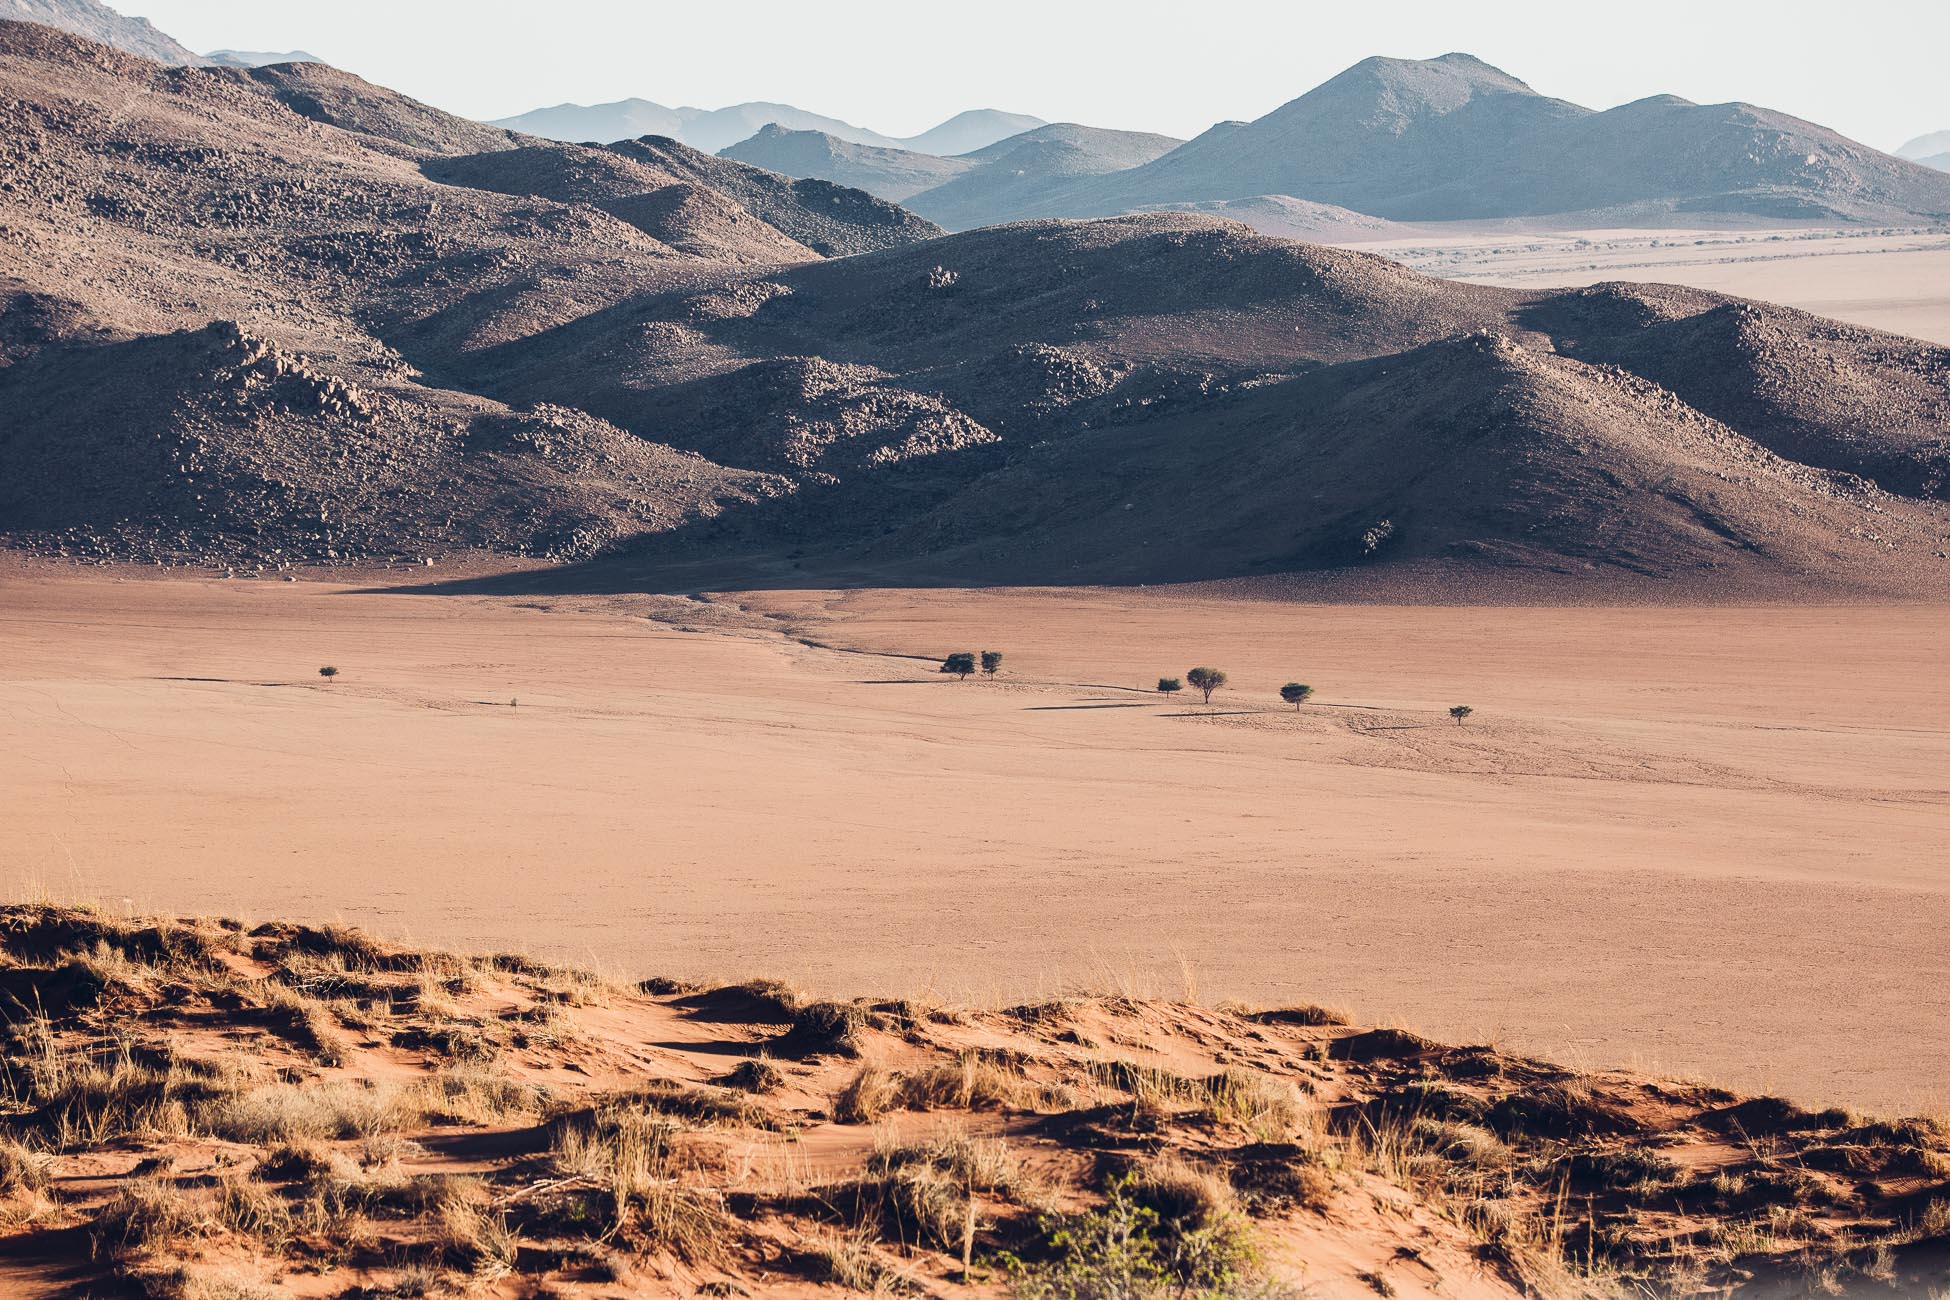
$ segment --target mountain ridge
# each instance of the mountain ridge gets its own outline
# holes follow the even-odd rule
[[[786,104],[752,101],[710,110],[692,107],[669,108],[645,99],[633,98],[599,105],[562,104],[495,120],[490,125],[566,142],[608,143],[652,134],[673,139],[712,154],[747,140],[765,127],[776,125],[790,131],[813,131],[854,146],[908,151],[942,156],[977,148],[1042,123],[1040,119],[988,109],[966,110],[914,137],[898,138]]]
[[[169,564],[383,566],[439,560],[555,567],[549,582],[670,586],[708,572],[785,582],[1154,582],[1326,573],[1383,585],[1414,571],[1462,592],[1511,577],[1613,590],[1923,594],[1950,591],[1950,351],[1725,296],[1633,285],[1525,292],[1437,280],[1371,255],[1271,238],[1195,213],[1022,223],[948,235],[898,206],[819,180],[794,180],[652,136],[600,148],[552,143],[461,120],[323,65],[169,68],[36,25],[0,22],[0,226],[0,534],[33,553]]]
[[[206,60],[154,27],[147,19],[126,17],[97,0],[0,0],[0,19],[44,24],[166,65],[193,66]]]
[[[1166,204],[1239,200],[1280,194],[1398,221],[1433,221],[1552,215],[1632,206],[1790,220],[1936,220],[1950,217],[1950,183],[1925,168],[1880,153],[1812,123],[1746,104],[1696,105],[1672,96],[1651,96],[1602,112],[1536,94],[1524,83],[1472,56],[1453,54],[1426,61],[1369,58],[1250,124],[1216,128],[1149,164],[1075,185],[1018,216],[1096,216]]]

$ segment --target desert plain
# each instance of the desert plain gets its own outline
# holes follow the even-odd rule
[[[1588,1067],[1636,1066],[1886,1112],[1941,1105],[1950,1064],[1950,688],[1941,672],[1950,611],[1939,605],[1537,607],[1322,605],[1202,588],[780,591],[701,595],[481,596],[341,583],[148,578],[18,563],[0,575],[0,871],[11,896],[93,901],[116,911],[344,920],[405,941],[580,961],[619,976],[777,977],[833,995],[925,993],[978,1005],[1084,988],[1272,1004],[1323,1002],[1453,1040],[1485,1040]],[[1231,674],[1209,706],[1151,688],[1197,663]],[[959,682],[936,666],[960,649],[1004,651],[1000,678]],[[1319,691],[1298,711],[1276,697],[1289,679]]]
[[[1672,283],[1792,306],[1813,314],[1950,345],[1950,236],[1940,229],[1901,230],[1734,228],[1654,231],[1605,229],[1497,230],[1465,228],[1459,233],[1420,238],[1370,240],[1349,245],[1391,256],[1427,274],[1522,289],[1585,285],[1617,280]]]

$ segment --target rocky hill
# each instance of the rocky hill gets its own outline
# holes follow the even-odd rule
[[[20,21],[47,25],[163,64],[176,65],[197,65],[205,60],[142,18],[126,17],[98,0],[0,0],[0,21]]]
[[[1293,572],[1442,573],[1454,592],[1498,574],[1732,594],[1806,589],[1930,596],[1950,587],[1946,469],[1950,352],[1756,303],[1637,285],[1526,293],[1433,280],[1379,258],[1269,238],[1222,219],[1187,213],[982,229],[953,236],[865,192],[769,172],[652,137],[599,148],[550,143],[455,119],[320,64],[255,69],[167,68],[37,26],[4,23],[0,39],[0,450],[0,529],[16,547],[80,556],[231,565],[384,564],[463,556],[589,561],[559,581],[642,585],[718,580],[1140,582]]]
[[[692,555],[818,555],[825,572],[907,580],[1146,581],[1285,571],[1435,565],[1739,587],[1771,575],[1941,592],[1950,359],[1944,350],[1753,303],[1625,286],[1536,295],[1429,280],[1379,258],[1268,239],[1211,218],[1158,216],[987,229],[838,264],[810,264],[748,279],[746,291],[645,297],[623,312],[484,354],[471,382],[517,405],[573,390],[585,408],[626,428],[659,428],[700,455],[794,476],[802,490],[653,547],[652,565]],[[1726,345],[1703,354],[1703,339],[1725,329]]]
[[[941,229],[899,206],[876,198],[864,191],[817,179],[794,179],[699,151],[676,141],[652,136],[610,145],[610,151],[708,186],[736,200],[752,213],[822,256],[836,257],[910,244],[940,235]]]
[[[319,64],[244,70],[162,67],[37,25],[0,24],[7,188],[0,192],[0,413],[0,528],[37,549],[130,558],[270,566],[315,562],[402,562],[473,550],[529,557],[585,555],[749,495],[789,489],[763,474],[714,466],[570,408],[542,403],[513,410],[432,375],[452,349],[499,343],[619,303],[654,287],[745,260],[807,260],[819,255],[717,190],[605,154],[638,188],[541,199],[583,156],[560,160],[551,183],[514,184],[547,148],[436,111]],[[485,168],[480,149],[507,162],[475,187],[435,181],[440,166]],[[827,201],[806,222],[844,229]]]
[[[87,910],[13,906],[0,913],[6,1094],[0,1105],[0,1288],[11,1294],[400,1296],[466,1287],[498,1294],[708,1295],[916,1292],[1037,1295],[1526,1297],[1932,1295],[1950,1283],[1950,1131],[1933,1119],[1878,1119],[1633,1072],[1578,1070],[1481,1046],[1445,1046],[1399,1028],[1358,1028],[1336,1011],[1073,996],[999,1010],[912,1001],[820,1001],[773,981],[719,987],[657,977],[630,984],[516,955],[444,954],[397,947],[340,926],[110,918]]]
[[[771,123],[749,138],[720,151],[720,156],[767,169],[791,177],[818,178],[864,190],[893,202],[901,202],[967,170],[972,164],[959,159],[941,157],[900,149],[855,144],[821,132],[790,130]]]

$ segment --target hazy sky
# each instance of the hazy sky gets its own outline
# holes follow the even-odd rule
[[[1883,149],[1950,124],[1950,4],[1942,0],[1856,0],[1844,6],[1800,0],[1617,0],[1463,4],[1450,0],[1392,0],[1391,4],[1119,0],[693,0],[680,4],[648,0],[111,0],[196,48],[300,49],[459,114],[488,119],[567,101],[590,103],[630,97],[711,108],[753,99],[781,101],[897,136],[912,135],[964,108],[989,106],[1065,120],[1190,136],[1221,119],[1257,117],[1371,53],[1420,58],[1464,49],[1524,79],[1542,92],[1602,108],[1663,91],[1706,103],[1744,99],[1810,118]]]

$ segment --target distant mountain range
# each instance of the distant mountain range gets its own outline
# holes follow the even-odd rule
[[[1950,130],[1924,135],[1908,142],[1896,151],[1896,156],[1917,162],[1941,171],[1950,171]]]
[[[1703,105],[1659,95],[1601,113],[1537,93],[1520,80],[1465,53],[1430,60],[1368,59],[1255,122],[1224,122],[1188,142],[1067,126],[1067,137],[1014,136],[1011,156],[987,161],[861,154],[790,131],[769,131],[726,151],[748,162],[793,174],[824,175],[897,200],[950,229],[1044,217],[1098,217],[1149,210],[1219,211],[1279,235],[1345,227],[1349,217],[1417,223],[1585,215],[1594,220],[1649,225],[1699,219],[1920,222],[1950,220],[1950,181],[1922,164],[1881,153],[1812,123],[1746,104]],[[1924,137],[1917,150],[1950,150],[1950,137]]]
[[[657,136],[799,179],[821,179],[899,203],[951,231],[1034,218],[1090,218],[1153,210],[1217,213],[1285,237],[1332,238],[1390,223],[1544,219],[1635,226],[1721,221],[1937,223],[1950,219],[1950,131],[1918,138],[1894,157],[1787,114],[1743,103],[1705,105],[1658,95],[1601,112],[1539,94],[1517,78],[1465,53],[1428,60],[1369,58],[1254,122],[1224,122],[1190,140],[1064,124],[988,109],[966,111],[915,137],[896,138],[784,104],[751,101],[720,109],[670,108],[642,99],[542,109],[490,124],[521,135],[561,141],[605,143]],[[124,18],[96,0],[0,0],[0,16],[41,22],[165,63],[245,67],[312,59],[310,55],[225,50],[199,57],[140,19]]]
[[[941,157],[910,150],[857,145],[818,131],[795,131],[774,125],[720,152],[724,156],[789,175],[820,177],[895,201],[951,230],[967,229],[1013,219],[1014,214],[1059,194],[1078,179],[1128,169],[1157,158],[1184,143],[1171,137],[1061,123],[1042,125],[957,156]]]
[[[915,137],[899,139],[788,105],[768,102],[741,103],[712,111],[693,107],[669,108],[641,98],[591,106],[565,104],[495,121],[494,125],[551,140],[604,143],[650,135],[664,136],[708,152],[718,152],[773,124],[794,131],[818,132],[850,144],[950,156],[979,148],[1043,123],[1037,118],[985,109],[966,111]]]
[[[289,63],[323,63],[319,57],[303,51],[275,52],[248,51],[224,49],[209,52],[204,58],[215,66],[239,68],[254,68]]]

